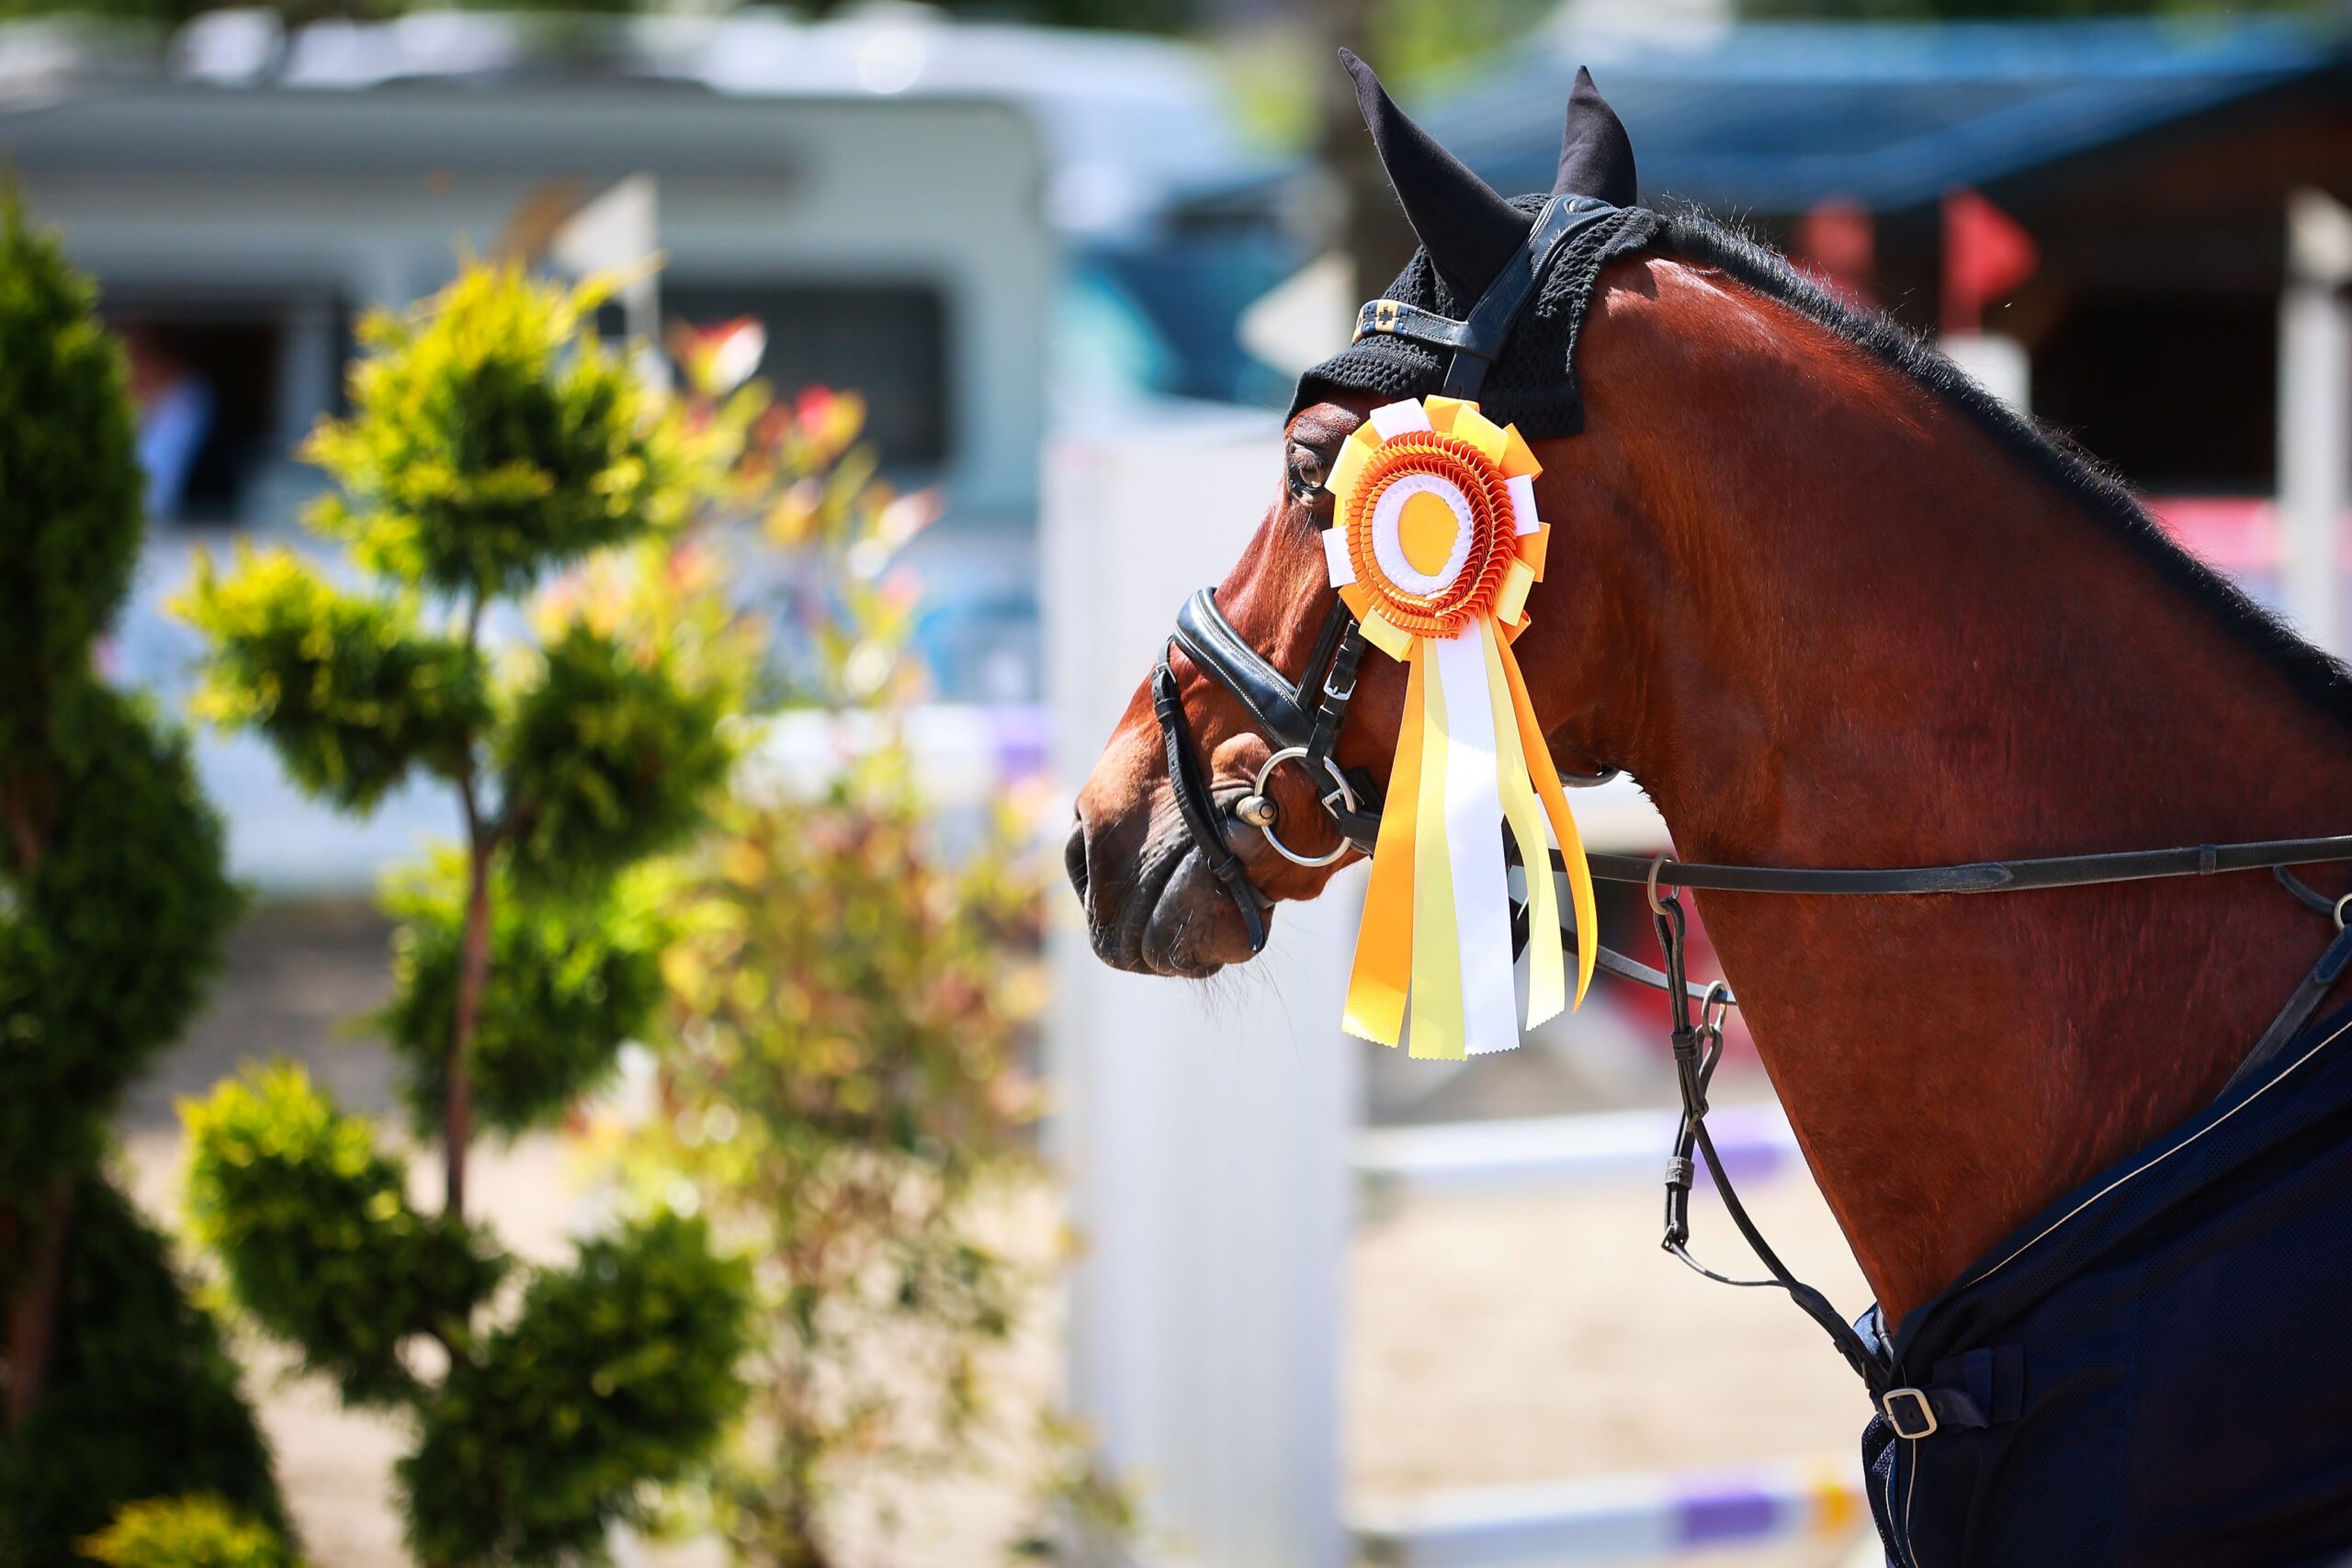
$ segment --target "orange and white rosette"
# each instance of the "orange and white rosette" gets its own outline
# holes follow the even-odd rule
[[[1538,518],[1532,485],[1542,468],[1516,428],[1494,424],[1470,401],[1437,396],[1377,408],[1342,447],[1330,479],[1337,513],[1324,538],[1331,580],[1372,644],[1409,667],[1404,716],[1377,840],[1342,1023],[1351,1034],[1394,1046],[1408,1023],[1412,1055],[1447,1059],[1516,1046],[1520,1034],[1499,809],[1526,867],[1531,923],[1527,1026],[1535,1026],[1567,1006],[1565,956],[1545,821],[1567,864],[1578,944],[1577,1000],[1589,984],[1595,953],[1593,897],[1584,851],[1510,645],[1526,625],[1526,597],[1544,571],[1548,526]]]

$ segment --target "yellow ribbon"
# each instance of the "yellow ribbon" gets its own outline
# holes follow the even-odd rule
[[[1342,1021],[1343,1029],[1362,1039],[1394,1047],[1403,1027],[1413,938],[1413,895],[1417,811],[1388,808],[1383,812],[1359,931]],[[1419,799],[1424,745],[1421,708],[1427,662],[1417,646],[1408,651],[1408,684],[1403,720],[1388,787],[1389,801]]]
[[[1531,1029],[1564,1011],[1566,1005],[1565,970],[1556,889],[1550,873],[1550,844],[1535,794],[1502,661],[1510,657],[1500,645],[1492,622],[1482,620],[1478,627],[1485,653],[1498,747],[1498,789],[1506,820],[1518,845],[1526,882],[1529,920],[1529,982],[1525,1022]]]
[[[1409,1052],[1415,1058],[1462,1059],[1466,1055],[1466,1036],[1449,837],[1445,826],[1446,711],[1442,685],[1428,668],[1433,660],[1430,650],[1420,646],[1415,663],[1422,671],[1423,754],[1419,787],[1407,807],[1415,816],[1412,902],[1413,932],[1408,995]]]
[[[1586,853],[1545,740],[1516,661],[1505,649],[1500,661],[1516,714],[1518,732],[1524,749],[1544,763],[1530,772],[1547,813],[1567,870],[1577,942],[1578,975],[1576,999],[1579,1005],[1589,985],[1598,946],[1597,912]]]

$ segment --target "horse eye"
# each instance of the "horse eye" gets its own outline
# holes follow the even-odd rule
[[[1311,449],[1301,446],[1292,446],[1287,459],[1287,480],[1289,491],[1295,499],[1311,505],[1319,505],[1329,500],[1326,465],[1322,457]]]

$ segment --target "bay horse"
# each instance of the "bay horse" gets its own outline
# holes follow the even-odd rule
[[[2352,677],[2175,546],[2119,480],[1990,398],[1889,321],[1849,310],[1766,249],[1689,212],[1651,219],[1546,319],[1539,304],[1497,359],[1488,411],[1521,422],[1544,467],[1536,493],[1555,533],[1517,655],[1556,766],[1570,775],[1624,770],[1656,802],[1681,858],[1762,866],[1881,868],[2331,832],[2352,818]],[[2335,1066],[2334,1020],[2296,1040],[2293,1077],[2222,1092],[2329,933],[2265,876],[2236,874],[1972,897],[1702,896],[1709,931],[1806,1159],[1878,1301],[1863,1326],[1898,1359],[1933,1342],[1937,1377],[1972,1382],[1987,1420],[1932,1436],[1875,1414],[1864,1449],[1891,1562],[2315,1563],[2352,1547],[2352,1376],[2342,1370],[2352,1204],[2352,1073]],[[1198,977],[1250,957],[1259,939],[1214,864],[1221,846],[1268,901],[1313,898],[1357,852],[1317,806],[1323,781],[1279,768],[1264,788],[1295,860],[1250,820],[1226,818],[1207,849],[1187,827],[1149,683],[1136,693],[1078,799],[1067,860],[1098,955],[1123,969]],[[1411,359],[1357,356],[1303,380],[1264,518],[1214,600],[1230,627],[1284,674],[1306,669],[1332,602],[1316,497],[1341,444],[1374,407],[1410,393]],[[1389,298],[1461,318],[1526,243],[1539,203],[1498,197],[1404,117],[1350,56],[1374,141],[1423,247]],[[1179,646],[1169,682],[1218,803],[1247,794],[1272,751],[1255,715]],[[1580,76],[1555,190],[1634,209],[1633,159],[1623,128]],[[1402,664],[1366,658],[1334,750],[1339,770],[1376,785],[1390,767],[1406,681]],[[2075,1329],[2026,1322],[2061,1301]]]

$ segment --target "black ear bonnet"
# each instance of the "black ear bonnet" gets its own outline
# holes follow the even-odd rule
[[[1573,371],[1576,338],[1601,270],[1609,262],[1651,244],[1664,227],[1663,218],[1639,207],[1631,141],[1582,70],[1571,93],[1555,197],[1587,197],[1613,209],[1577,227],[1554,252],[1534,295],[1516,319],[1477,395],[1483,411],[1498,422],[1517,424],[1531,440],[1574,434],[1582,428],[1582,405]],[[1521,246],[1550,197],[1532,195],[1504,201],[1395,107],[1363,62],[1342,51],[1381,159],[1423,244],[1381,299],[1457,321],[1469,316],[1506,256]],[[1440,392],[1453,355],[1432,344],[1379,330],[1360,330],[1353,344],[1303,375],[1288,415],[1337,392],[1364,392],[1390,401]],[[1376,320],[1377,300],[1364,310],[1367,328]]]

